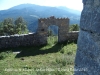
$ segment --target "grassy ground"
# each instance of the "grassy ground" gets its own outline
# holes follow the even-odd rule
[[[4,51],[0,53],[0,75],[73,75],[73,71],[75,55],[77,46],[76,45],[75,43],[70,43],[58,44],[57,41],[57,37],[49,37],[48,40],[48,44],[46,46],[32,47],[23,47],[12,49],[4,50]],[[14,52],[19,51],[20,53],[18,54]]]

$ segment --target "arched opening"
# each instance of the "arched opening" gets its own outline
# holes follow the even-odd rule
[[[48,38],[47,36],[48,40],[47,38],[49,44],[54,44],[58,42],[58,37],[59,31],[59,27],[55,25],[51,25],[48,27],[48,33],[47,31],[48,34]]]
[[[38,28],[36,34],[38,35],[37,39],[38,38],[41,45],[49,43],[48,42],[48,37],[51,37],[47,34],[50,32],[51,33],[53,33],[53,36],[57,37],[57,38],[56,42],[60,42],[59,43],[63,42],[67,40],[67,36],[69,24],[69,19],[67,18],[55,18],[53,15],[52,17],[46,18],[42,18],[38,19],[39,24],[38,22]],[[49,32],[47,31],[49,30]]]

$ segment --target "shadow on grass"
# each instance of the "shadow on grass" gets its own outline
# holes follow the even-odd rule
[[[64,46],[68,46],[66,45],[72,43],[77,43],[77,41],[65,41],[67,42],[59,43],[56,44],[50,48],[45,49],[41,49],[41,48],[46,47],[48,46],[37,46],[29,47],[25,47],[23,48],[22,46],[21,51],[20,53],[16,55],[16,59],[17,58],[29,56],[34,56],[42,54],[54,53],[59,52]]]
[[[25,57],[30,56],[34,56],[42,54],[54,53],[58,52],[66,45],[72,43],[72,42],[77,43],[76,41],[70,41],[68,42],[69,41],[62,43],[58,43],[51,47],[51,48],[42,49],[40,48],[47,47],[47,45],[43,46],[35,46],[25,47],[13,48],[0,50],[0,52],[12,51],[13,52],[19,52],[21,53],[17,54],[15,58]]]
[[[41,48],[43,47],[30,47],[22,48],[22,50],[18,55],[17,53],[16,58],[24,57],[29,56],[34,56],[42,54],[55,53],[61,50],[66,44],[60,44],[58,43],[56,44],[52,47],[48,49],[42,50]]]

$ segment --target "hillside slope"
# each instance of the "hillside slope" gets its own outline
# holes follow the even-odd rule
[[[4,10],[0,11],[0,21],[2,21],[6,18],[11,18],[15,19],[20,16],[22,16],[26,21],[28,25],[28,29],[31,31],[35,32],[37,28],[38,24],[38,18],[46,18],[52,16],[52,15],[58,18],[62,18],[60,17],[64,18],[62,17],[68,18],[66,17],[70,18],[70,24],[77,24],[75,23],[79,24],[80,14],[78,14],[82,12],[77,11],[74,13],[73,14],[73,10],[63,7],[56,7],[42,6],[31,4],[20,4],[22,5],[15,6],[7,10]],[[76,13],[77,12],[79,13]]]

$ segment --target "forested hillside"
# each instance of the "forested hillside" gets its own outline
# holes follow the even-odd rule
[[[29,31],[34,32],[35,32],[38,26],[38,18],[46,18],[52,16],[52,15],[58,18],[62,18],[60,17],[65,18],[63,17],[67,18],[66,17],[70,18],[70,24],[79,24],[80,14],[82,12],[77,11],[74,13],[72,12],[74,11],[76,11],[71,9],[64,7],[54,7],[42,6],[31,4],[22,4],[11,8],[7,10],[4,10],[0,11],[0,22],[4,20],[6,18],[13,18],[14,20],[18,17],[20,17],[20,16],[24,18],[27,23]]]

